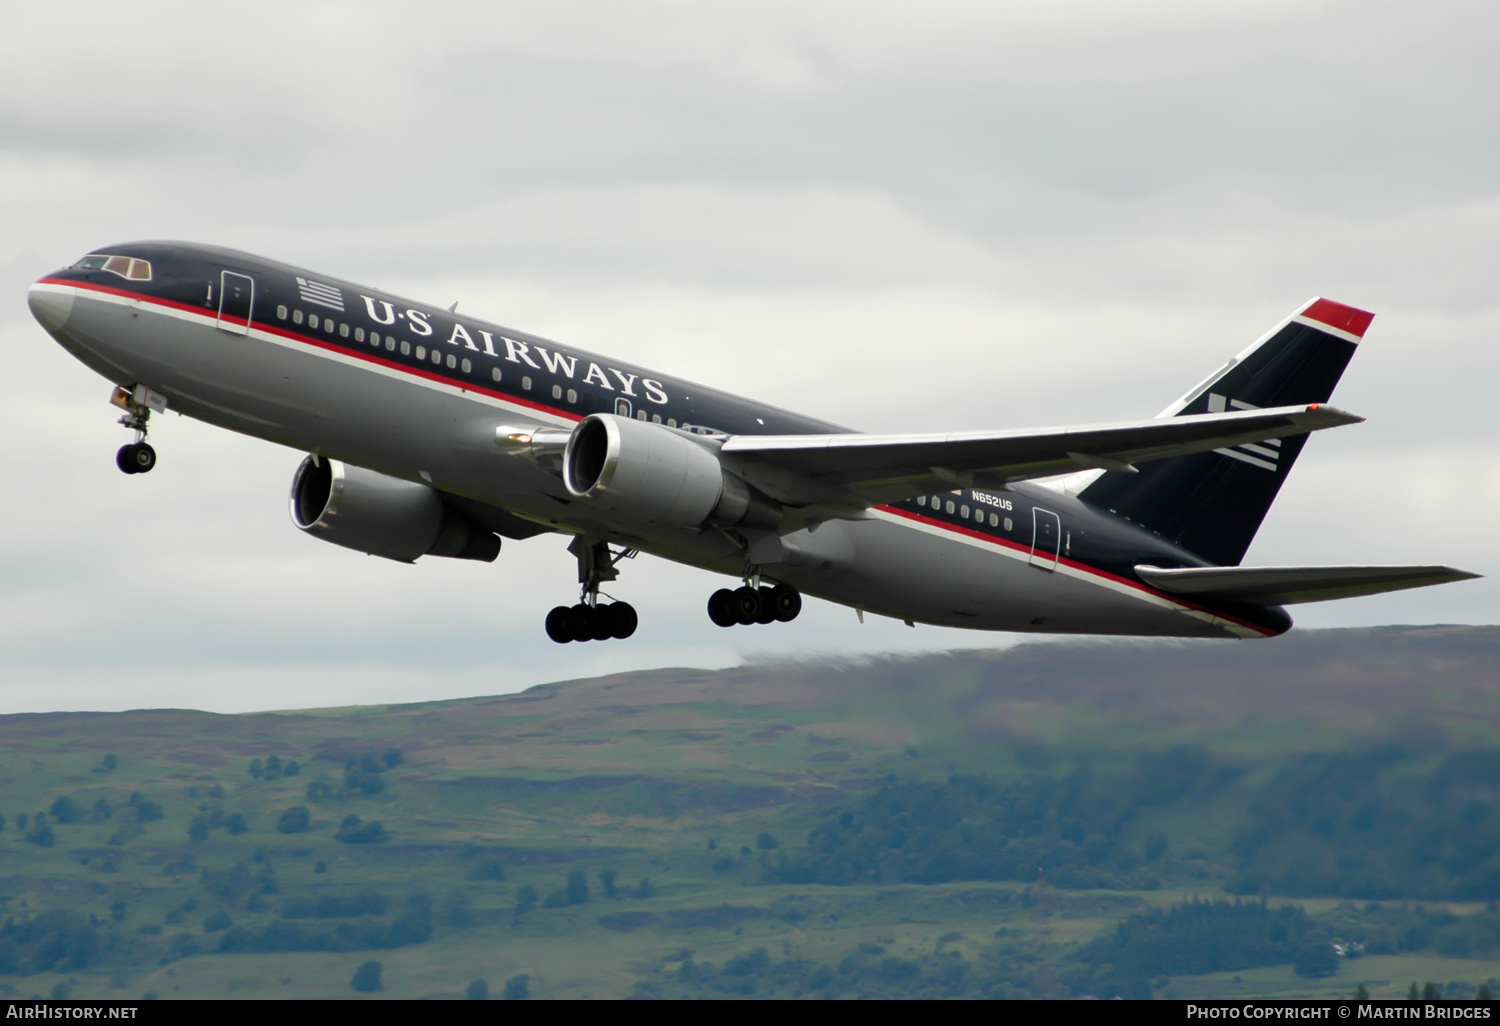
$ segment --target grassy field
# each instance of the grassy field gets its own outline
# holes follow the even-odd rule
[[[1308,632],[1263,645],[1062,644],[866,663],[751,666],[723,672],[666,670],[542,686],[519,695],[416,705],[224,716],[180,710],[0,717],[0,918],[0,986],[12,994],[87,997],[355,997],[350,976],[366,960],[382,963],[380,997],[459,997],[480,978],[494,997],[523,975],[528,997],[1063,995],[1089,992],[1083,948],[1130,916],[1246,885],[1245,817],[1263,816],[1269,790],[1297,759],[1399,745],[1395,779],[1421,783],[1463,752],[1491,753],[1500,743],[1500,631],[1489,627]],[[856,813],[875,824],[881,795],[977,773],[994,789],[1092,784],[1084,810],[1042,815],[1111,824],[1065,886],[1058,864],[984,872],[872,869],[833,885],[808,836]],[[1331,977],[1296,976],[1290,963],[1150,979],[1151,992],[1179,997],[1348,994],[1363,981],[1375,996],[1404,996],[1410,981],[1477,985],[1500,975],[1500,956],[1477,925],[1495,910],[1472,875],[1374,899],[1257,889],[1273,906],[1295,901],[1328,930],[1348,932],[1420,899],[1438,939],[1403,925],[1397,950],[1343,961]],[[1224,780],[1212,793],[1190,779],[1164,797],[1113,790],[1186,743]],[[1462,958],[1442,938],[1446,914],[1475,927]],[[923,829],[907,809],[894,816],[915,837]]]

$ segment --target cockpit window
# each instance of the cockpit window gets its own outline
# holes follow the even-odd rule
[[[87,270],[102,270],[111,272],[132,281],[151,281],[152,273],[150,262],[142,259],[115,255],[91,254],[86,256],[73,265],[74,269]]]

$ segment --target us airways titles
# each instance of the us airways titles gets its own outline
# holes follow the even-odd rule
[[[580,358],[477,328],[472,331],[456,320],[446,343],[542,371],[572,379],[576,378]],[[606,368],[593,361],[588,361],[587,371],[578,380],[629,397],[641,397],[634,389],[638,381],[649,402],[664,406],[669,400],[663,383],[626,372],[611,366]],[[397,313],[392,303],[360,294],[367,312],[374,324],[393,326],[398,318],[405,320],[408,330],[420,337],[435,337],[435,331],[428,312],[412,309]],[[614,374],[619,386],[610,381],[608,374]],[[497,342],[505,347],[503,354],[497,348]],[[540,365],[533,358],[533,354],[541,359]]]

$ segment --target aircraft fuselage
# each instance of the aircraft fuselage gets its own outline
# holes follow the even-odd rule
[[[745,549],[727,531],[668,528],[603,511],[573,497],[555,472],[496,447],[497,425],[572,426],[591,413],[611,413],[694,435],[830,434],[846,429],[664,374],[363,286],[230,250],[174,243],[138,243],[108,251],[150,261],[151,279],[136,281],[109,269],[77,267],[52,273],[33,286],[31,301],[39,320],[77,358],[119,386],[147,385],[177,412],[234,431],[432,487],[466,502],[473,515],[604,540],[738,578],[745,568]],[[1002,489],[961,488],[874,508],[785,535],[771,576],[810,595],[899,620],[988,630],[1200,637],[1260,637],[1283,633],[1292,622],[1281,608],[1195,603],[1151,588],[1134,567],[1201,567],[1207,561],[1145,528],[1042,483],[1018,483]]]

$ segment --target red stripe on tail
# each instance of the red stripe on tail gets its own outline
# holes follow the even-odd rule
[[[1362,338],[1374,318],[1374,314],[1356,309],[1330,300],[1319,298],[1302,311],[1301,316],[1327,325],[1356,336]]]

